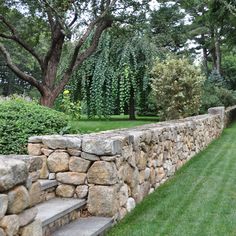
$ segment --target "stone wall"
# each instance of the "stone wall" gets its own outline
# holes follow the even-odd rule
[[[56,195],[62,197],[70,197],[87,199],[87,207],[90,215],[113,216],[118,219],[123,218],[126,213],[130,211],[147,195],[152,192],[169,178],[183,165],[197,153],[204,149],[210,142],[219,137],[224,127],[225,121],[225,112],[223,107],[215,108],[209,109],[209,114],[197,116],[175,121],[164,122],[127,129],[117,130],[86,135],[75,135],[31,137],[29,140],[28,149],[30,155],[40,155],[43,162],[43,167],[40,172],[40,178],[51,179],[56,179],[59,184],[55,191]],[[226,113],[229,117],[228,109]]]
[[[41,158],[37,157],[25,156],[16,156],[13,155],[9,156],[0,156],[0,236],[11,236],[15,235],[20,236],[27,236],[31,235],[38,236],[42,236],[42,229],[41,222],[35,219],[37,214],[37,210],[34,206],[38,203],[40,198],[39,194],[40,190],[40,185],[38,180],[39,176],[39,171],[42,167],[42,163]]]

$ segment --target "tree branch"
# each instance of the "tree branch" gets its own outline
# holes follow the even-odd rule
[[[67,70],[66,71],[63,76],[63,78],[60,82],[60,83],[54,90],[57,95],[61,92],[69,80],[71,75],[76,68],[83,63],[83,61],[87,59],[96,49],[98,45],[102,32],[107,28],[111,26],[112,22],[113,21],[109,19],[105,19],[105,18],[110,10],[115,4],[117,0],[107,1],[106,9],[103,12],[97,19],[90,23],[87,29],[76,45],[72,58]],[[79,51],[84,43],[87,39],[88,37],[94,29],[97,24],[97,27],[95,31],[91,45],[83,52],[79,54]]]
[[[75,57],[75,55],[74,54],[70,65],[66,71],[63,76],[63,78],[60,82],[60,83],[55,89],[55,94],[59,95],[59,94],[63,89],[68,82],[73,71],[87,59],[96,49],[98,45],[102,32],[107,28],[111,26],[112,22],[111,20],[104,20],[98,25],[95,31],[91,45],[83,52],[79,54]]]
[[[0,43],[0,51],[4,57],[6,61],[8,67],[21,79],[27,82],[38,89],[39,90],[42,95],[44,91],[44,90],[43,86],[32,76],[25,73],[18,68],[13,62],[11,58],[9,53],[5,47]]]
[[[96,49],[98,45],[99,41],[100,38],[102,33],[106,28],[111,27],[112,21],[107,19],[103,21],[97,27],[95,31],[91,45],[83,52],[79,54],[78,55],[74,66],[73,69],[74,70],[80,65],[81,65],[83,61],[89,57]]]
[[[13,40],[14,41],[24,48],[27,51],[37,60],[42,70],[43,68],[43,62],[39,55],[36,52],[36,51],[23,40],[20,37],[17,33],[16,30],[13,25],[9,22],[1,15],[0,14],[0,19],[7,27],[12,33],[12,35],[6,35],[2,33],[0,33],[0,37],[7,39]]]
[[[90,34],[94,29],[94,28],[99,21],[101,21],[106,15],[112,6],[115,4],[116,0],[113,0],[110,4],[98,18],[94,21],[90,23],[87,29],[83,35],[78,42],[76,46],[73,54],[72,59],[69,66],[68,71],[71,70],[73,70],[73,68],[76,62],[79,51],[82,46],[87,39]],[[96,36],[96,33],[95,34]]]

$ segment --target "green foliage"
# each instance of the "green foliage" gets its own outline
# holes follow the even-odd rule
[[[58,133],[67,125],[68,121],[67,117],[62,113],[53,110],[48,108],[43,107],[33,102],[28,102],[20,98],[16,98],[6,101],[0,101],[0,150],[1,154],[22,154],[26,153],[27,139],[31,136],[37,135],[54,134]]]
[[[202,86],[204,79],[200,72],[195,66],[191,65],[187,59],[168,59],[162,62],[157,61],[154,66],[152,72],[153,78],[152,83],[152,87],[155,97],[158,108],[160,119],[164,120],[175,119],[193,115],[198,114],[200,106]]]
[[[153,39],[158,47],[162,50],[164,55],[168,50],[173,51],[177,51],[184,46],[187,40],[187,28],[185,24],[185,12],[181,10],[180,6],[177,4],[170,4],[170,0],[166,3],[161,3],[157,10],[151,11],[150,22],[151,34],[153,35],[154,39]]]
[[[236,90],[236,60],[235,49],[234,51],[228,52],[224,52],[224,54],[222,58],[222,72],[224,76],[225,82],[227,86],[227,88],[231,89]]]
[[[147,100],[148,94],[150,91],[150,78],[149,71],[152,66],[153,60],[156,50],[150,39],[145,36],[139,35],[139,33],[120,28],[118,26],[117,33],[115,30],[111,30],[103,34],[102,39],[95,54],[88,60],[84,62],[80,70],[75,73],[73,82],[69,84],[68,88],[74,92],[74,94],[82,94],[83,101],[85,101],[87,110],[86,114],[91,118],[95,116],[103,117],[107,118],[113,114],[118,114],[127,110],[129,103],[131,97],[135,98],[136,106],[141,106],[141,100]]]
[[[69,90],[64,90],[62,97],[61,102],[59,106],[59,110],[70,116],[74,119],[80,119],[81,113],[81,105],[79,101],[75,102],[71,101],[71,97],[70,92]]]
[[[206,81],[204,86],[202,98],[202,102],[200,111],[201,113],[205,113],[208,109],[208,108],[212,107],[223,106],[228,107],[236,104],[236,95],[234,91],[226,89],[226,88],[218,86],[208,81]]]
[[[203,113],[207,112],[208,108],[213,107],[219,106],[223,106],[228,107],[236,104],[236,95],[234,91],[232,90],[227,89],[232,87],[232,85],[229,80],[227,80],[221,76],[215,71],[213,70],[211,74],[205,82],[204,85],[202,99],[201,109],[201,113]]]

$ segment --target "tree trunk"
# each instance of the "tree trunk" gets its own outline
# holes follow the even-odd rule
[[[134,120],[136,119],[135,114],[135,106],[134,91],[132,87],[130,93],[129,106],[129,120]]]
[[[57,97],[53,92],[53,91],[51,92],[47,92],[42,95],[41,94],[40,103],[41,105],[46,106],[50,108],[52,108]]]
[[[216,63],[216,71],[217,71],[220,76],[221,74],[221,59],[220,44],[220,40],[219,35],[217,31],[217,28],[215,31],[215,47]]]
[[[205,40],[205,35],[203,34],[200,36],[202,37],[203,51],[203,64],[205,71],[206,75],[209,76],[208,60],[208,57],[207,48],[205,44],[206,43]]]
[[[217,66],[216,63],[217,65],[216,60],[216,55],[215,40],[215,30],[213,29],[211,29],[211,47],[210,52],[212,57],[213,67],[215,70]]]

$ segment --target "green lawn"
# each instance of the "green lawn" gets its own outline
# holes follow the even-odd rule
[[[74,120],[70,121],[70,125],[74,130],[78,130],[82,133],[87,133],[103,131],[107,130],[123,128],[127,128],[152,123],[154,123],[158,121],[158,117],[139,117],[134,121],[130,121],[127,116],[123,115],[123,116],[114,115],[109,119],[104,119],[106,118],[101,119],[97,118],[92,119],[88,119],[84,117],[77,121]]]
[[[162,185],[159,189],[149,196],[107,234],[110,236],[159,236],[157,235],[166,236],[235,236],[236,234],[236,123],[233,126],[225,130],[221,138],[215,141],[205,150],[191,160],[180,170],[176,174],[171,180]]]

